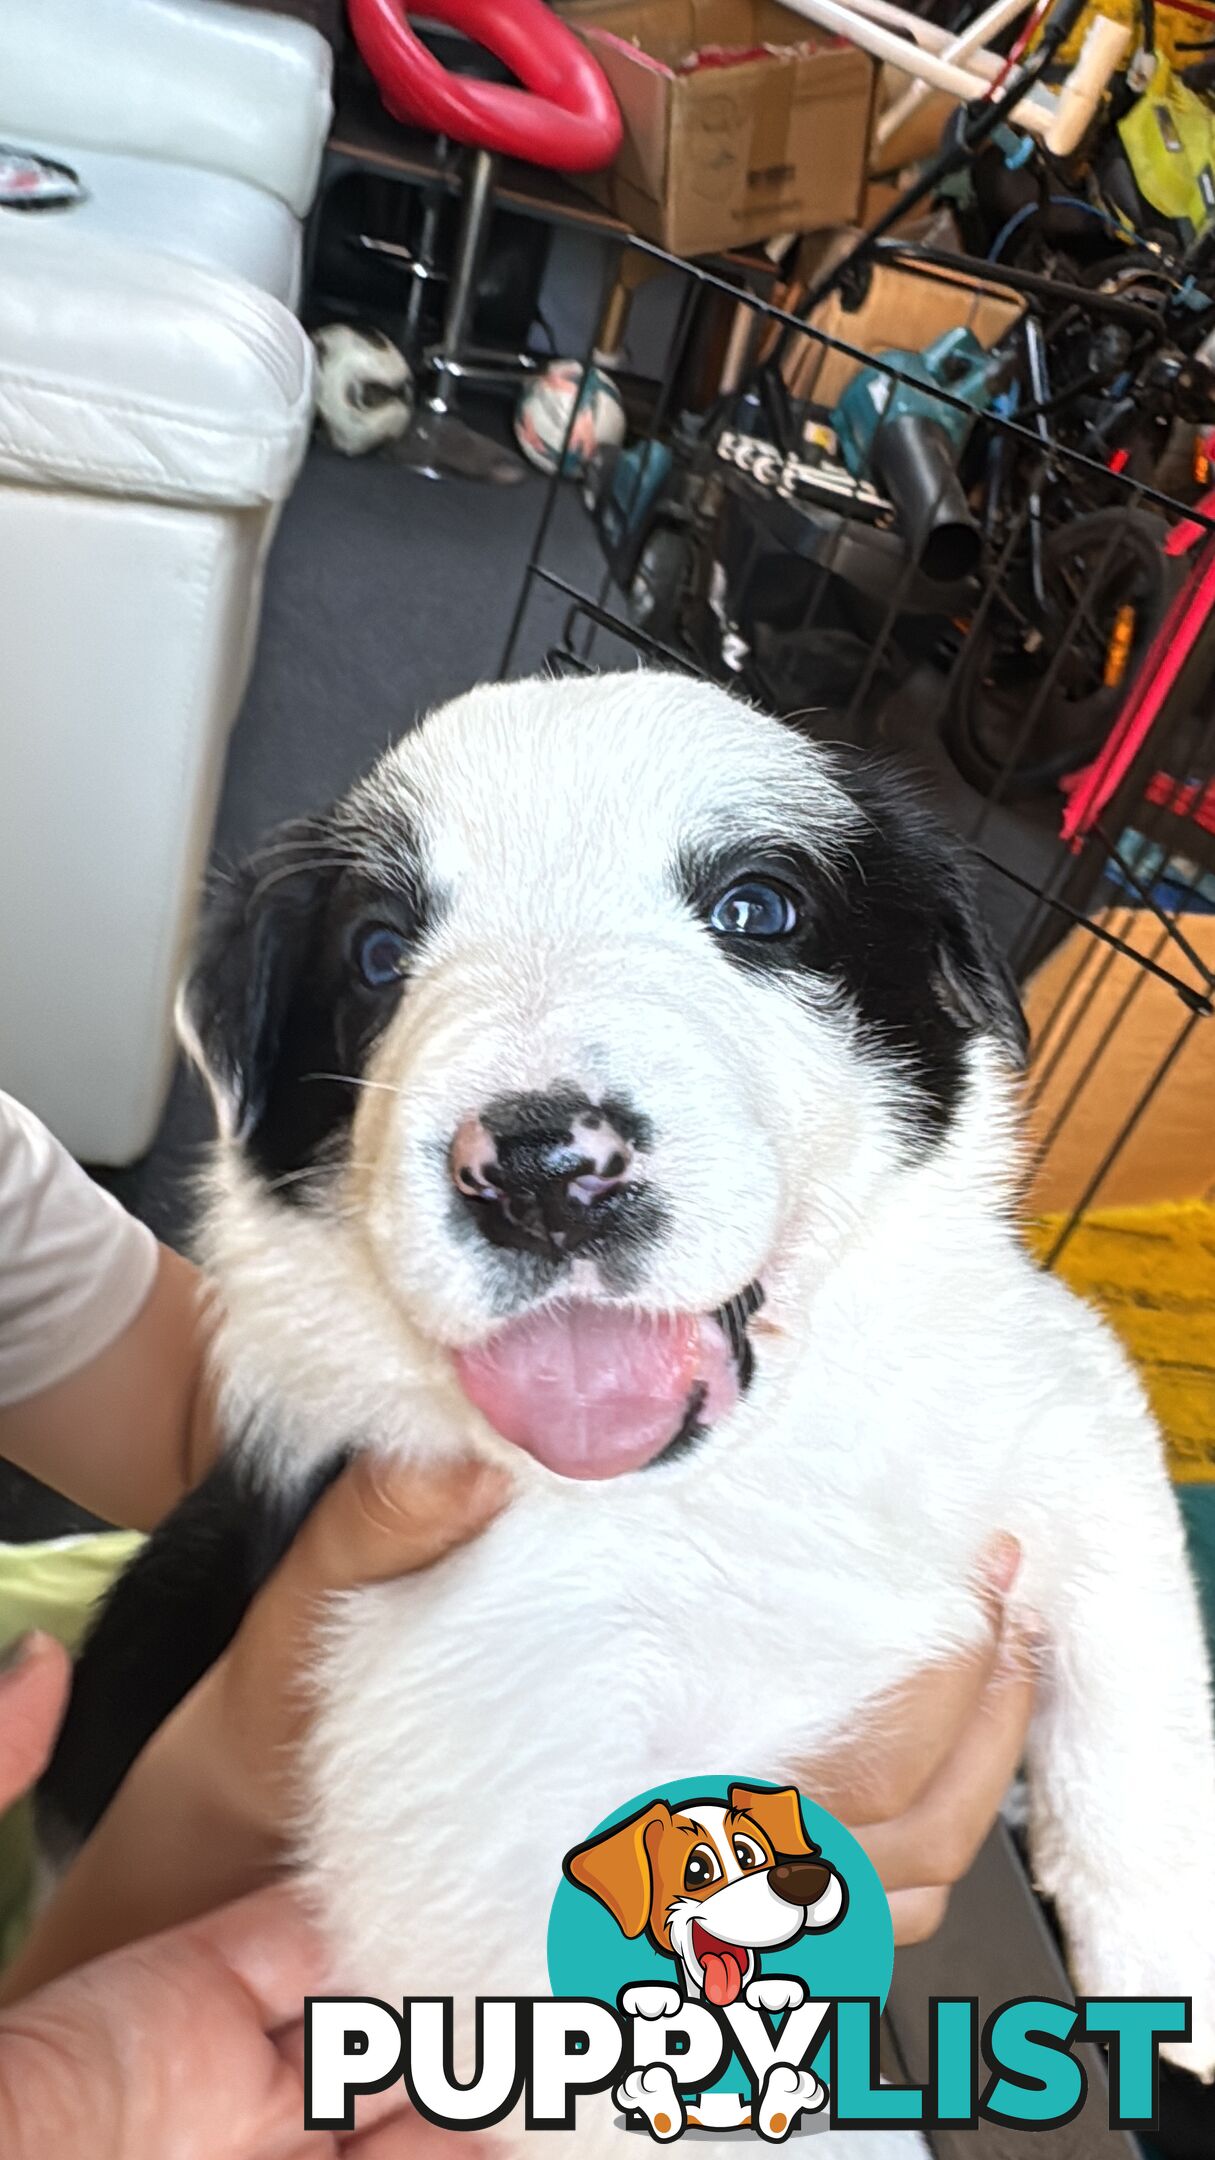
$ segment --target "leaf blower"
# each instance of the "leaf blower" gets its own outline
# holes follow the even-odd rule
[[[1007,374],[1008,358],[988,352],[968,328],[957,325],[919,352],[893,348],[876,357],[908,380],[895,380],[879,366],[865,367],[852,379],[831,416],[846,464],[855,478],[872,480],[892,502],[908,549],[929,581],[949,584],[968,578],[978,566],[981,537],[956,472],[976,415],[988,407]],[[963,405],[947,404],[933,392],[945,388]]]

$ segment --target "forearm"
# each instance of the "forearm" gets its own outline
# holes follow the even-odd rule
[[[206,1373],[208,1326],[199,1275],[188,1261],[162,1246],[153,1287],[134,1320],[113,1343],[81,1369],[39,1394],[0,1409],[0,1454],[107,1522],[148,1530],[169,1511],[207,1470],[218,1448],[211,1388]]]
[[[278,1842],[258,1817],[236,1780],[227,1778],[222,1715],[213,1678],[209,1676],[152,1739],[40,1914],[22,1951],[0,1977],[0,2004],[11,2003],[63,1973],[107,1951],[199,1915],[262,1885],[276,1873],[282,1859]]]

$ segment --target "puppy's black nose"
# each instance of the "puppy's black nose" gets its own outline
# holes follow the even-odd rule
[[[811,1859],[779,1860],[769,1870],[769,1886],[783,1900],[795,1906],[811,1906],[825,1893],[831,1879],[831,1868],[825,1864]]]
[[[554,1094],[517,1097],[464,1120],[453,1138],[449,1158],[452,1177],[473,1221],[487,1240],[498,1246],[561,1258],[620,1228],[638,1191],[635,1151],[639,1123],[620,1107],[596,1105],[583,1096]]]

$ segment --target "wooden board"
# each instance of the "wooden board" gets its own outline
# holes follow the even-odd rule
[[[1106,949],[1083,928],[1075,929],[1030,980],[1025,1001],[1035,1047],[1029,1075],[1030,1140],[1040,1155],[1025,1205],[1033,1215],[1069,1209],[1076,1203],[1186,1026],[1188,1011],[1174,988],[1149,976],[1131,959]],[[1093,1205],[1112,1206],[1215,1197],[1215,1019],[1199,1019],[1138,1125],[1094,1194]],[[1203,987],[1201,973],[1145,910],[1115,910],[1107,922],[1120,938],[1195,988]],[[1215,969],[1215,916],[1188,914],[1178,920],[1183,934],[1207,969]]]

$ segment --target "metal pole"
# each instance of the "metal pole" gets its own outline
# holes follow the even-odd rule
[[[495,156],[482,148],[472,153],[465,190],[463,212],[448,294],[442,341],[430,357],[436,380],[427,402],[432,410],[442,414],[451,410],[455,371],[464,347],[474,304],[477,279],[488,233],[496,168]]]

